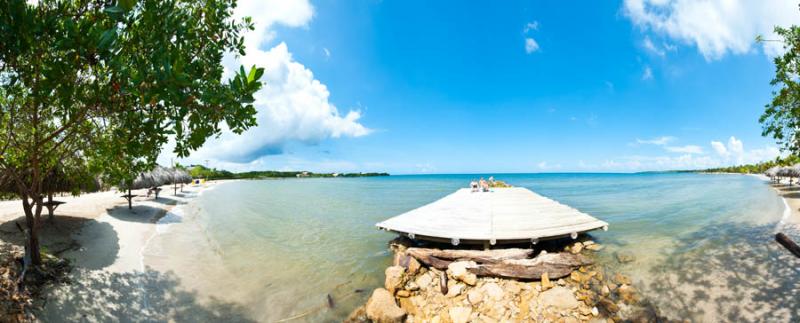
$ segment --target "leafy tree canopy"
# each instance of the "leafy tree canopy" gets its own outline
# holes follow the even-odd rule
[[[776,27],[775,31],[783,40],[766,40],[759,36],[759,41],[780,41],[784,43],[785,54],[774,59],[776,70],[775,76],[771,83],[776,89],[773,93],[773,100],[769,103],[759,120],[763,126],[762,136],[772,136],[778,143],[782,150],[786,150],[794,154],[800,153],[800,103],[800,56],[800,26],[792,26],[788,28]]]
[[[244,55],[243,32],[253,27],[250,19],[234,20],[232,14],[237,2],[222,0],[51,0],[30,4],[24,0],[7,0],[0,3],[0,129],[0,180],[10,181],[23,201],[29,233],[35,238],[45,174],[60,166],[65,173],[102,174],[115,181],[129,179],[141,170],[153,166],[163,144],[174,137],[177,155],[185,156],[202,145],[209,137],[220,134],[223,125],[237,134],[256,124],[253,94],[260,89],[263,69],[254,67],[246,71],[242,68],[225,78],[222,57],[227,53]]]

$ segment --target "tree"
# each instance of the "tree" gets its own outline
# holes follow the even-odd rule
[[[102,175],[111,180],[131,179],[138,172],[153,166],[163,144],[173,137],[176,144],[175,153],[182,157],[197,149],[211,136],[220,134],[223,122],[232,132],[239,133],[255,125],[254,93],[260,89],[263,70],[254,66],[247,73],[242,67],[225,81],[221,62],[224,54],[244,55],[242,32],[253,28],[249,17],[237,22],[232,16],[236,1],[214,0],[99,0],[41,1],[32,5],[23,0],[6,0],[0,6],[0,126],[4,130],[0,139],[0,178],[11,181],[22,201],[26,222],[26,260],[35,265],[41,264],[38,237],[42,208],[43,178],[60,164],[69,166],[69,171]]]
[[[782,42],[785,50],[784,54],[775,58],[774,62],[776,69],[775,77],[770,84],[777,88],[773,93],[773,98],[766,108],[759,120],[763,125],[762,136],[772,136],[778,143],[782,150],[786,150],[796,155],[800,152],[800,102],[800,84],[798,78],[800,74],[800,27],[792,26],[788,28],[776,27],[775,31],[783,40],[766,40],[761,37],[757,38],[758,41],[777,41]]]

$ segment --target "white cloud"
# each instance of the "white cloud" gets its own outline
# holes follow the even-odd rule
[[[526,38],[525,39],[525,52],[529,54],[535,52],[539,50],[539,46],[538,43],[532,38],[528,37]]]
[[[711,145],[716,154],[721,158],[724,165],[738,165],[755,163],[773,159],[780,155],[780,151],[778,148],[771,146],[767,146],[761,149],[745,150],[743,142],[732,136],[728,140],[727,145],[719,141],[712,141]]]
[[[228,163],[246,164],[258,161],[260,157],[282,153],[285,144],[292,142],[315,144],[330,138],[357,137],[369,134],[371,130],[360,123],[361,111],[354,109],[341,114],[337,107],[329,101],[330,94],[327,86],[315,78],[312,71],[294,59],[286,44],[282,42],[270,47],[269,43],[276,37],[273,27],[278,24],[290,27],[306,27],[313,17],[313,8],[307,0],[295,1],[270,0],[265,1],[240,1],[235,13],[235,17],[251,16],[256,29],[245,33],[246,57],[236,57],[230,53],[223,58],[227,78],[242,65],[248,68],[253,65],[266,68],[262,81],[265,85],[255,96],[256,117],[258,125],[239,135],[234,134],[224,127],[221,136],[211,139],[200,149],[183,162],[196,162],[208,159],[219,164]],[[323,48],[326,56],[330,55],[329,49]],[[232,168],[249,168],[245,166],[237,167],[226,165]],[[164,153],[172,153],[166,148]]]
[[[257,119],[259,126],[250,129],[241,135],[237,135],[227,132],[217,139],[213,140],[197,153],[203,155],[231,161],[247,162],[264,155],[280,153],[285,142],[296,141],[313,144],[328,138],[357,137],[367,135],[371,131],[358,122],[361,116],[360,110],[352,110],[341,116],[336,106],[328,100],[330,94],[326,86],[314,78],[313,73],[303,65],[295,61],[283,42],[266,52],[259,52],[259,65],[265,67],[265,73],[262,79],[266,86],[256,95]]]
[[[766,146],[762,148],[747,150],[742,141],[734,137],[728,139],[727,144],[720,141],[711,141],[711,146],[714,153],[706,153],[702,147],[696,145],[674,146],[666,146],[669,142],[674,141],[673,137],[664,136],[650,140],[643,140],[637,139],[638,144],[651,144],[661,146],[668,152],[680,153],[680,155],[650,156],[635,155],[608,159],[598,164],[590,164],[582,161],[577,164],[577,169],[592,171],[621,171],[625,172],[638,171],[652,171],[698,169],[714,168],[734,165],[751,164],[771,160],[780,155],[780,151],[776,147]]]
[[[702,147],[695,145],[687,145],[683,146],[669,146],[665,147],[666,150],[670,152],[678,153],[691,154],[700,154],[704,153]]]
[[[641,79],[644,80],[649,80],[653,78],[653,75],[652,70],[650,66],[645,66]]]
[[[534,31],[538,30],[539,23],[537,22],[539,21],[533,21],[528,23],[527,23],[523,31],[524,33],[528,33],[530,31]]]
[[[636,143],[639,144],[646,144],[657,145],[662,146],[674,141],[677,138],[670,136],[660,136],[662,137],[658,137],[650,139],[642,140],[644,139],[636,139]]]
[[[717,141],[713,141],[712,140],[711,145],[714,150],[720,156],[725,157],[729,156],[728,149],[727,151],[726,145],[721,142]]]
[[[740,54],[749,52],[757,35],[763,35],[767,38],[777,38],[773,31],[775,25],[788,26],[800,22],[800,14],[796,2],[784,0],[766,0],[760,1],[742,0],[625,0],[623,11],[634,23],[644,29],[667,36],[686,45],[696,46],[700,53],[708,60],[719,59],[728,53]],[[766,42],[761,45],[768,56],[774,56],[782,52],[782,44],[777,42]]]
[[[323,48],[324,56],[325,54],[326,59],[329,59],[331,55],[331,53],[329,49],[327,48]]]
[[[643,41],[642,46],[648,51],[656,55],[661,56],[665,56],[665,52],[663,49],[659,48],[653,43],[649,37],[645,37]]]

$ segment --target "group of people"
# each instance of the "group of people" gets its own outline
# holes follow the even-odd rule
[[[488,181],[481,177],[479,181],[474,181],[476,180],[471,181],[470,185],[472,192],[489,192],[489,188],[494,185],[494,180],[493,176],[490,176]]]

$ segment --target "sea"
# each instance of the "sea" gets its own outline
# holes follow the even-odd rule
[[[383,284],[383,272],[392,260],[387,243],[397,235],[376,229],[375,223],[434,201],[479,178],[493,176],[514,186],[524,187],[609,222],[609,230],[591,232],[589,237],[604,246],[597,259],[611,270],[628,275],[642,295],[662,314],[671,318],[710,322],[729,321],[800,321],[800,261],[774,242],[775,232],[786,231],[800,238],[786,222],[787,205],[766,180],[754,176],[719,174],[675,173],[605,174],[574,173],[548,174],[497,174],[419,175],[353,178],[310,178],[231,181],[210,187],[187,204],[178,206],[158,223],[158,231],[142,252],[151,286],[144,296],[153,307],[167,298],[178,319],[277,322],[317,322],[340,321],[369,298],[370,291]],[[619,263],[618,254],[632,257],[633,262]]]

